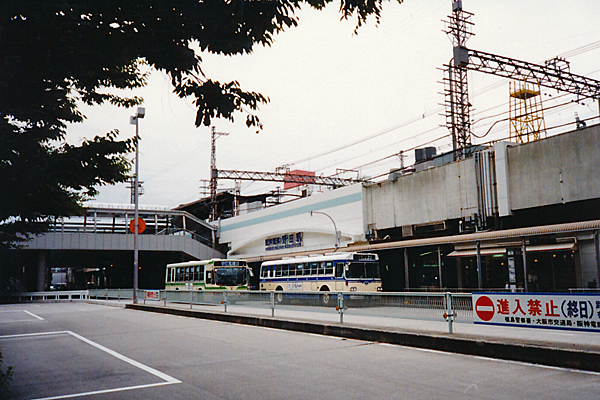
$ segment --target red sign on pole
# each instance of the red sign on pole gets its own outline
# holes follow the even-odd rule
[[[146,227],[146,223],[145,222],[142,218],[138,218],[138,234],[140,234],[144,231]],[[135,233],[135,220],[131,220],[129,224],[129,230],[133,233]]]

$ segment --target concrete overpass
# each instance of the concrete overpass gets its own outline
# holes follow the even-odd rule
[[[118,206],[105,206],[88,207],[84,216],[56,219],[52,224],[49,232],[38,236],[26,244],[24,248],[15,254],[16,259],[10,264],[20,268],[26,288],[33,290],[47,290],[52,284],[52,273],[59,270],[68,275],[69,285],[80,287],[120,287],[131,286],[133,260],[134,236],[128,227],[134,215],[133,206],[124,205]],[[167,263],[223,256],[214,246],[214,233],[216,228],[209,224],[184,211],[141,207],[140,216],[146,223],[146,229],[139,235],[140,263],[140,287],[158,287],[164,281],[164,268]]]

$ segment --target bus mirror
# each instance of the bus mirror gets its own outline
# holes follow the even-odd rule
[[[248,269],[250,277],[254,277],[253,271],[250,269]]]

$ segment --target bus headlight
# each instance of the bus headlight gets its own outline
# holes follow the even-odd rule
[[[350,291],[353,292],[357,290],[357,287],[350,287]]]
[[[377,291],[380,292],[382,291],[382,287],[380,285],[378,288],[377,286]]]

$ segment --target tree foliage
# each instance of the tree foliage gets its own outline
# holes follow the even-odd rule
[[[10,392],[10,386],[12,378],[14,371],[10,366],[5,369],[2,367],[3,357],[0,350],[0,398],[9,398],[11,393]]]
[[[97,186],[122,182],[128,178],[130,163],[126,157],[133,147],[132,139],[118,141],[116,131],[85,141],[77,146],[65,144],[66,124],[84,121],[77,104],[94,105],[108,103],[129,108],[142,103],[142,98],[121,96],[119,89],[136,89],[146,84],[143,64],[168,73],[175,92],[181,97],[193,97],[197,109],[196,126],[209,126],[214,118],[233,119],[236,112],[245,111],[247,126],[261,126],[255,111],[269,99],[259,93],[243,90],[237,81],[219,82],[206,77],[202,70],[202,58],[191,47],[198,46],[202,51],[226,55],[250,53],[255,45],[270,45],[279,31],[298,25],[296,13],[303,4],[319,10],[334,0],[278,0],[264,1],[242,0],[141,0],[134,2],[122,0],[3,0],[0,6],[0,43],[3,55],[0,59],[0,184],[4,192],[0,201],[0,243],[5,244],[44,230],[47,217],[71,215],[80,211],[81,201],[97,195]],[[341,18],[356,18],[358,28],[372,15],[379,20],[383,0],[339,0]]]

